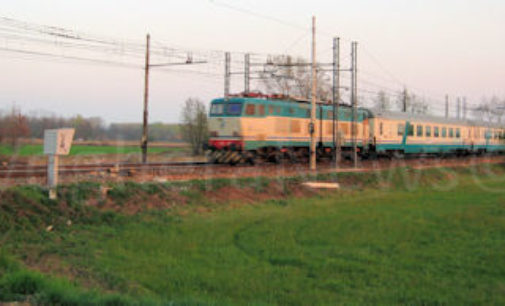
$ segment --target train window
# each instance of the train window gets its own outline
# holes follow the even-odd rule
[[[310,118],[311,116],[311,111],[312,110],[308,109],[306,111],[306,118]]]
[[[333,119],[333,113],[334,115],[333,111],[328,111],[327,114],[327,118],[329,119]]]
[[[402,124],[398,124],[397,129],[397,135],[399,136],[403,136],[404,132],[404,125]]]
[[[433,132],[434,136],[435,137],[439,137],[439,127],[437,126],[435,127],[434,128],[434,134]]]
[[[258,108],[258,112],[260,116],[264,116],[265,114],[265,105],[259,105]]]
[[[274,107],[270,105],[268,108],[269,112],[269,114],[273,114],[274,112]]]
[[[461,133],[460,128],[456,128],[456,138],[460,138],[461,137]]]
[[[276,107],[276,113],[279,114],[281,113],[281,109],[278,105],[278,107]]]
[[[431,137],[431,126],[426,126],[425,131],[425,136],[427,137]]]
[[[213,104],[211,107],[211,115],[221,115],[223,114],[224,106],[223,104]]]
[[[246,115],[255,115],[256,110],[255,109],[255,105],[253,104],[247,104],[246,107]]]
[[[447,137],[447,128],[446,127],[442,127],[442,136],[440,137],[445,137],[443,138]]]
[[[379,132],[382,137],[383,134],[383,122],[380,122],[379,127]]]
[[[453,128],[449,128],[449,137],[453,138],[454,137],[454,133]]]
[[[423,135],[423,126],[421,125],[417,125],[417,134],[416,132],[417,137],[422,137]]]
[[[414,125],[410,124],[407,124],[407,135],[410,136],[414,136]]]
[[[231,103],[227,105],[227,114],[230,115],[240,115],[242,110],[242,104],[240,103]]]
[[[291,107],[289,107],[288,110],[289,114],[294,114],[294,109]]]

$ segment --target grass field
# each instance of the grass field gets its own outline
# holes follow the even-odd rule
[[[71,227],[59,226],[53,232],[33,231],[33,224],[47,224],[46,216],[7,230],[1,239],[4,256],[0,256],[0,273],[4,269],[5,276],[0,279],[0,289],[10,293],[10,297],[26,298],[23,287],[35,301],[84,303],[87,299],[104,303],[108,301],[124,303],[241,304],[263,305],[272,304],[445,304],[450,305],[473,304],[505,304],[505,206],[504,170],[497,176],[471,175],[469,170],[452,171],[450,181],[435,170],[422,171],[418,185],[412,186],[400,177],[393,178],[393,188],[378,188],[379,181],[369,175],[349,175],[348,180],[370,183],[370,187],[347,187],[333,194],[325,193],[306,198],[287,197],[254,204],[226,203],[208,203],[202,194],[180,191],[195,200],[182,207],[151,211],[131,216],[100,212],[84,218],[83,207],[76,206],[60,216],[77,220]],[[17,266],[11,256],[42,266],[52,262],[56,267],[51,272],[75,279],[76,284],[53,277],[46,277]],[[89,195],[91,186],[82,186],[66,195],[66,206]],[[39,199],[46,206],[59,205],[42,200],[38,188],[20,189],[32,199]],[[150,186],[142,187],[148,193],[156,193],[157,189]],[[116,198],[126,200],[125,193],[116,193]],[[2,223],[7,221],[5,204]],[[90,291],[82,287],[100,288]],[[222,188],[216,185],[214,193]]]
[[[70,155],[86,155],[109,154],[117,154],[140,153],[141,151],[138,146],[106,146],[84,145],[73,145],[71,148]],[[0,145],[0,155],[12,156],[11,155],[25,156],[42,155],[43,153],[43,146],[36,144],[31,144],[27,145],[21,145],[17,151],[12,148],[12,146]],[[149,153],[154,153],[171,152],[184,150],[184,148],[170,147],[150,147],[148,150]]]

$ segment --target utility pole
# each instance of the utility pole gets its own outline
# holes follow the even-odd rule
[[[193,61],[192,55],[188,53],[188,59],[184,62],[175,62],[154,64],[150,64],[150,36],[151,35],[147,34],[146,39],[146,46],[145,69],[145,74],[144,95],[143,128],[141,141],[142,163],[147,163],[148,136],[148,109],[149,87],[149,74],[150,68],[151,68],[180,65],[186,65],[201,64],[208,63],[205,61]]]
[[[144,100],[143,123],[143,131],[141,143],[142,159],[142,163],[147,163],[147,159],[148,137],[148,103],[149,81],[149,72],[150,62],[149,64],[150,56],[150,36],[151,35],[147,34],[146,39],[146,46],[145,69],[145,77],[144,96]]]
[[[244,92],[245,94],[249,94],[250,90],[250,54],[245,54],[244,65],[245,63],[244,72]]]
[[[449,116],[449,97],[446,93],[445,100],[445,118],[447,119]]]
[[[466,97],[463,97],[463,119],[466,120],[467,110],[467,102]]]
[[[459,96],[457,99],[457,119],[460,119],[461,109],[461,100]]]
[[[351,82],[351,93],[352,113],[352,117],[351,134],[353,146],[353,159],[354,167],[357,168],[357,42],[352,42],[352,48],[351,57],[352,63],[351,68],[352,73]]]
[[[226,52],[225,55],[225,75],[224,94],[224,98],[227,100],[229,98],[230,92],[230,88],[231,68],[231,57],[230,52]]]
[[[402,106],[402,110],[403,112],[407,112],[407,108],[408,94],[406,87],[405,87],[403,91]]]
[[[335,157],[334,155],[335,165],[337,169],[340,161],[340,146],[339,131],[338,126],[339,120],[338,113],[339,115],[340,92],[340,38],[336,37],[333,40],[333,97],[333,141],[334,149]]]
[[[311,94],[311,117],[309,129],[310,135],[310,170],[316,171],[316,145],[315,132],[316,110],[317,89],[316,52],[316,19],[314,15],[312,18],[312,56],[311,79],[312,83]]]

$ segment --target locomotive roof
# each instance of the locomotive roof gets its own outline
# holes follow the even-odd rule
[[[475,126],[483,126],[497,128],[504,128],[503,124],[492,123],[488,122],[473,120],[466,119],[466,120],[454,118],[448,118],[442,117],[423,114],[415,114],[407,112],[381,111],[374,110],[370,110],[370,114],[375,118],[385,118],[398,120],[421,121],[426,121],[435,123],[446,124],[462,125]]]
[[[230,97],[229,99],[219,98],[212,100],[212,102],[224,103],[243,102],[247,102],[274,103],[278,103],[298,105],[311,106],[311,101],[299,100],[276,99],[264,98],[240,97]],[[331,107],[334,104],[330,103],[321,101],[317,101],[318,106],[319,105]],[[368,108],[358,107],[357,110],[369,113],[370,111]],[[338,104],[341,107],[351,108],[351,105],[342,103]]]

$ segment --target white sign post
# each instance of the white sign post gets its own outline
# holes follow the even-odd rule
[[[49,199],[57,199],[57,194],[56,189],[58,182],[58,164],[60,155],[68,155],[70,151],[71,146],[75,131],[75,129],[67,129],[53,129],[44,131],[44,154],[48,155],[48,166],[47,173],[49,192]]]

